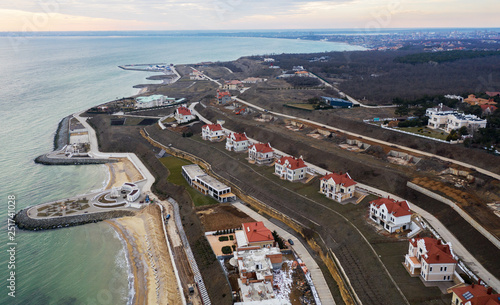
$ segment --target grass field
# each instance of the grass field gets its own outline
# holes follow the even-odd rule
[[[181,186],[184,186],[189,194],[195,206],[201,206],[217,204],[218,203],[216,200],[209,196],[204,195],[189,185],[182,175],[182,166],[192,164],[191,162],[178,158],[171,156],[159,159],[162,164],[168,169],[170,173],[167,179],[168,182]]]
[[[426,127],[411,127],[397,128],[400,129],[400,130],[426,136],[438,139],[445,140],[448,135],[447,133],[440,130],[436,130],[429,128],[425,126]]]

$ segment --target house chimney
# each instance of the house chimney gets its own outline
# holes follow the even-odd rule
[[[475,284],[473,282],[471,285],[471,288],[474,288]]]
[[[487,292],[488,295],[491,295],[492,293],[492,287],[488,287]]]
[[[437,254],[436,255],[436,259],[439,260],[439,255],[440,257],[439,253]]]

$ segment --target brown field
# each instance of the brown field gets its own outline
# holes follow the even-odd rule
[[[230,229],[237,228],[241,227],[241,224],[247,222],[254,222],[255,220],[242,212],[233,207],[229,204],[221,204],[214,206],[209,206],[197,208],[197,213],[206,231],[212,231]]]

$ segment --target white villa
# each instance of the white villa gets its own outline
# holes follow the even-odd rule
[[[328,198],[341,202],[348,199],[353,197],[357,183],[352,179],[348,173],[343,174],[341,171],[339,174],[333,172],[333,173],[326,175],[320,179],[320,192]]]
[[[270,144],[270,143],[265,144],[261,143],[257,143],[250,146],[248,150],[248,156],[249,160],[254,162],[257,164],[269,164],[273,162],[274,160],[274,151]]]
[[[170,104],[174,102],[175,102],[175,98],[169,98],[168,96],[160,95],[151,95],[149,96],[143,96],[137,97],[135,98],[136,104],[136,108],[148,108],[161,106]]]
[[[387,231],[390,233],[393,233],[400,229],[405,230],[410,228],[411,222],[411,217],[413,213],[411,212],[409,204],[406,200],[404,201],[397,201],[393,199],[389,198],[378,198],[378,199],[371,201],[369,207],[370,219],[379,224]]]
[[[249,141],[245,133],[232,133],[227,137],[226,142],[226,149],[230,151],[241,152],[243,152],[247,150],[249,145]]]
[[[223,139],[225,135],[225,134],[221,125],[219,124],[207,124],[202,127],[202,137],[204,140],[215,141],[219,141]]]
[[[178,123],[180,124],[188,122],[193,120],[196,119],[196,115],[195,117],[188,108],[182,106],[177,108],[175,113],[174,116]]]
[[[296,158],[288,156],[281,158],[275,162],[275,174],[279,176],[283,179],[293,182],[301,180],[306,177],[307,166],[304,161],[302,157]]]
[[[227,202],[235,200],[236,196],[231,192],[231,188],[223,183],[219,181],[211,176],[207,175],[199,166],[195,164],[188,165],[182,166],[182,174],[189,184],[204,194],[211,196],[220,202]]]
[[[458,113],[457,111],[442,104],[439,104],[438,107],[433,108],[429,108],[426,110],[426,114],[429,118],[428,123],[428,128],[438,129],[442,129],[449,133],[452,130],[460,129],[461,127],[465,126],[472,129],[485,128],[488,121],[481,119],[474,115],[466,115],[462,113]]]
[[[405,256],[405,260],[404,264],[408,272],[413,276],[420,276],[425,281],[452,281],[457,262],[455,259],[450,247],[448,244],[442,244],[441,241],[434,238],[424,237],[426,238],[413,238],[410,240],[408,253]]]

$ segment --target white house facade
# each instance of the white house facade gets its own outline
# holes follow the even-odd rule
[[[348,173],[343,174],[342,172],[338,174],[333,173],[326,175],[320,179],[320,192],[328,198],[341,202],[348,199],[353,197],[357,183],[352,179]]]
[[[179,124],[185,123],[193,120],[196,118],[191,112],[188,108],[182,106],[177,108],[175,114],[174,113],[174,118],[176,119]]]
[[[389,198],[380,198],[370,202],[369,210],[370,214],[370,219],[379,224],[387,231],[390,233],[394,233],[398,230],[405,230],[410,228],[411,222],[411,217],[413,213],[411,212],[409,204],[407,201],[397,201],[393,199]]]
[[[223,139],[225,135],[221,125],[219,124],[207,124],[202,127],[202,137],[204,140],[215,141],[219,141]]]
[[[249,160],[254,162],[257,164],[269,164],[273,162],[274,160],[274,151],[270,144],[257,143],[250,146],[248,150],[248,156]]]
[[[301,156],[300,158],[296,158],[287,156],[281,158],[275,162],[275,174],[279,176],[282,179],[294,182],[295,181],[303,180],[306,176],[307,166]]]
[[[219,181],[211,176],[207,175],[199,166],[195,164],[188,165],[182,166],[182,174],[189,184],[204,194],[211,196],[220,202],[228,202],[236,199],[236,196],[231,192],[231,188],[223,183]]]
[[[227,137],[226,142],[226,149],[230,151],[241,152],[243,152],[247,150],[249,146],[249,141],[245,133],[232,133]]]
[[[408,253],[405,256],[405,260],[404,264],[408,272],[413,276],[420,276],[425,281],[453,281],[453,276],[457,263],[449,245],[447,244],[442,244],[440,240],[433,238],[426,237],[424,238],[413,238],[410,240]]]

